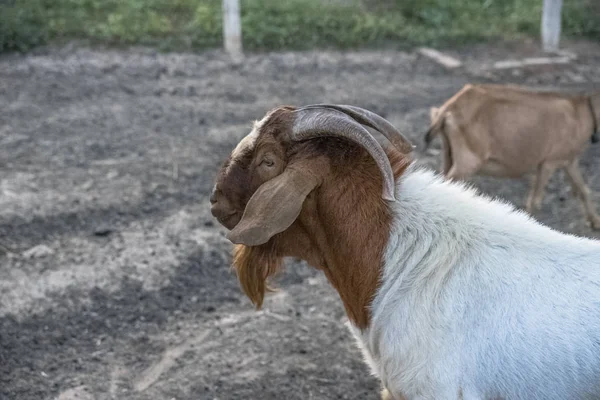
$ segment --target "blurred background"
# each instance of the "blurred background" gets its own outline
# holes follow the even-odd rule
[[[452,45],[539,35],[543,0],[463,0],[453,1],[431,0],[242,0],[240,10],[244,47],[250,51],[305,50],[319,48],[351,48],[377,46],[388,46],[394,48],[408,48],[415,45]],[[162,50],[180,51],[201,50],[222,46],[223,9],[221,0],[3,0],[0,28],[0,50],[27,50],[43,44],[75,40],[96,44],[119,45],[149,45]],[[594,0],[565,0],[562,9],[564,34],[571,38],[600,39],[600,27],[598,23],[599,3]]]
[[[263,310],[255,311],[240,289],[230,266],[231,245],[210,213],[208,198],[217,169],[241,137],[273,106],[328,102],[358,105],[383,115],[415,142],[417,163],[440,169],[440,139],[425,153],[420,148],[429,125],[430,108],[439,106],[469,82],[513,83],[564,91],[600,91],[600,0],[223,0],[0,0],[0,400],[280,399],[378,399],[379,384],[370,374],[346,329],[342,303],[322,274],[292,259],[275,284],[281,289],[267,298]],[[561,231],[593,237],[600,235],[589,227],[562,171],[551,178],[537,219]],[[482,192],[523,207],[530,180],[475,177],[469,181]],[[583,174],[598,204],[600,160],[599,144],[590,146],[580,158]]]

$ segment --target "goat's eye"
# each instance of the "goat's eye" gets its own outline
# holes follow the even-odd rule
[[[274,161],[267,159],[264,160],[260,163],[263,165],[264,165],[268,167],[272,167],[274,165]]]

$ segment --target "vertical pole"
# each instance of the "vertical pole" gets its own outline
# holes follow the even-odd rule
[[[241,22],[239,0],[223,0],[223,32],[225,49],[233,58],[240,58],[242,55]]]
[[[563,0],[543,0],[543,11],[541,28],[541,32],[543,47],[544,52],[554,52],[558,51],[561,32],[561,13]]]

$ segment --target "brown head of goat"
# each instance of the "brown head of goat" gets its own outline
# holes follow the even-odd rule
[[[260,309],[267,289],[267,279],[278,271],[284,257],[296,257],[321,270],[339,293],[349,318],[357,326],[363,328],[368,325],[370,303],[379,283],[384,252],[391,224],[391,214],[386,200],[394,200],[395,181],[410,163],[409,154],[414,146],[382,117],[358,107],[322,104],[302,107],[279,107],[270,111],[262,120],[255,123],[252,132],[240,141],[220,170],[210,199],[212,206],[211,211],[221,224],[230,230],[228,237],[235,244],[233,264],[244,292]],[[395,147],[384,150],[363,125],[373,128],[386,136]]]

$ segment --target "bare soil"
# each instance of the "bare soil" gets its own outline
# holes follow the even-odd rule
[[[378,399],[378,382],[371,377],[344,325],[345,317],[340,300],[321,274],[300,263],[290,262],[278,282],[280,291],[268,297],[263,311],[256,312],[241,292],[230,268],[230,245],[209,213],[208,195],[220,163],[254,121],[276,105],[327,102],[355,104],[382,114],[421,146],[431,106],[439,105],[467,82],[484,81],[552,85],[600,83],[600,46],[587,43],[566,44],[579,57],[570,64],[497,72],[488,68],[496,60],[539,55],[536,44],[485,45],[453,50],[467,65],[451,72],[414,52],[385,51],[284,53],[248,55],[242,63],[233,61],[219,51],[200,54],[158,54],[144,48],[121,51],[68,47],[0,58],[0,400],[61,399],[132,399]],[[580,206],[561,173],[551,180],[538,220],[563,231],[597,237],[584,220]],[[484,192],[522,206],[529,181],[476,178],[471,181]],[[600,191],[600,146],[588,149],[581,162],[585,178],[595,192]],[[420,162],[438,169],[440,156],[418,153]]]

